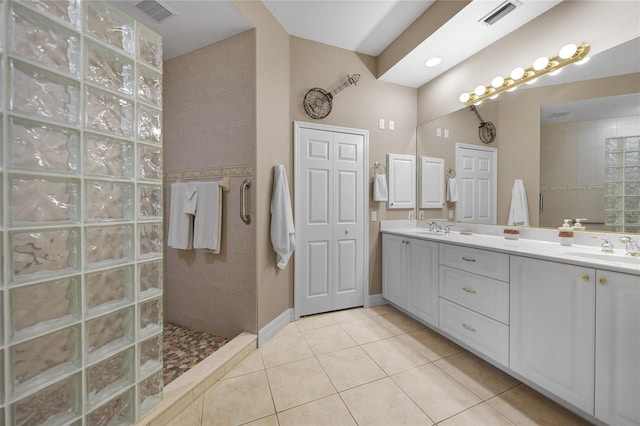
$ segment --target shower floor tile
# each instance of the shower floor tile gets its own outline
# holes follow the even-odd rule
[[[164,345],[163,352],[163,359],[164,369],[163,373],[164,385],[166,385],[222,347],[232,339],[211,334],[173,323],[167,322],[164,326],[164,330],[163,341]]]

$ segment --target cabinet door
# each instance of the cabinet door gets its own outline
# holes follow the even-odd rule
[[[418,318],[438,327],[438,243],[414,239],[408,239],[407,250],[407,283],[408,287],[407,310]]]
[[[596,326],[596,396],[595,417],[611,425],[640,425],[640,277],[607,271],[597,271],[596,316],[598,320]]]
[[[415,208],[416,184],[416,159],[414,155],[392,154],[387,154],[387,164],[389,197],[387,207],[389,209],[402,209]]]
[[[591,415],[594,413],[595,291],[595,270],[588,268],[515,256],[511,256],[510,305],[510,368],[521,375]]]
[[[405,275],[406,269],[406,238],[385,234],[383,235],[382,250],[382,296],[389,301],[403,308],[406,308],[406,279]]]

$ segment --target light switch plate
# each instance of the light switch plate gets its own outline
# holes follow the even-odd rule
[[[436,136],[438,137],[442,137],[442,130],[441,128],[437,128],[436,131]]]
[[[424,220],[425,218],[425,212],[421,210],[419,212],[419,216],[418,216],[420,220]]]
[[[385,120],[383,119],[379,119],[378,124],[379,129],[385,129]]]
[[[377,221],[377,212],[375,211],[371,211],[371,221],[373,222]]]
[[[389,130],[395,130],[395,122],[393,120],[389,120],[388,125]]]
[[[454,217],[454,212],[453,210],[449,210],[448,213],[448,215],[449,219],[453,219]]]
[[[449,129],[444,129],[444,138],[449,138]]]

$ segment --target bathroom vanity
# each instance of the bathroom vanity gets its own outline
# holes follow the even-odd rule
[[[393,305],[486,360],[589,420],[612,425],[640,425],[640,297],[640,257],[624,256],[624,244],[617,241],[621,235],[608,235],[616,246],[615,254],[600,253],[600,246],[588,237],[595,234],[587,231],[577,233],[576,244],[566,247],[557,243],[557,231],[523,228],[519,240],[507,240],[502,235],[502,226],[463,225],[471,234],[435,232],[413,221],[383,221],[382,297]]]

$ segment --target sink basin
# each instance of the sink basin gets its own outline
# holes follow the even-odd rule
[[[566,251],[562,253],[567,256],[575,257],[592,260],[607,262],[619,263],[629,265],[636,265],[640,266],[640,257],[629,256],[617,254],[609,253],[595,253],[575,251]]]

